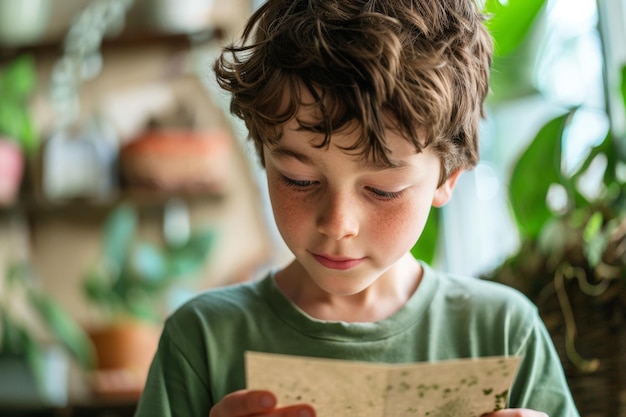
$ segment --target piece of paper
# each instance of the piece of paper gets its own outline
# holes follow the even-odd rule
[[[505,407],[508,393],[520,361],[520,357],[490,357],[486,358],[450,360],[431,363],[387,364],[283,355],[254,352],[245,352],[247,389],[268,389],[278,397],[279,406],[303,403],[311,404],[315,409],[318,417],[476,417]]]

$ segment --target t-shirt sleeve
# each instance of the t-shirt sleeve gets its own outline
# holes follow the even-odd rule
[[[160,340],[158,349],[153,360],[143,393],[138,404],[135,417],[166,417],[183,416],[188,417],[199,416],[208,417],[212,402],[207,382],[202,370],[207,368],[199,366],[199,358],[195,358],[192,351],[184,352],[185,341],[177,331],[175,323],[167,322]]]
[[[563,371],[562,365],[549,334],[544,324],[535,309],[530,319],[530,325],[526,336],[516,354],[523,357],[516,379],[512,387],[509,403],[510,408],[526,408],[545,412],[551,417],[575,417],[579,416]]]

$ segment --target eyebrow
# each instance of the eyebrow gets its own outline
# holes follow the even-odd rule
[[[380,171],[388,169],[399,169],[406,168],[409,164],[405,161],[392,161],[392,165],[368,160],[361,160],[359,163],[359,169],[363,171],[371,170],[372,171]],[[275,155],[280,158],[288,157],[293,158],[306,165],[314,165],[314,161],[309,156],[283,146],[277,146],[269,150]]]

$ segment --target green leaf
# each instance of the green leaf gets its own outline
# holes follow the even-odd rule
[[[33,125],[28,114],[23,113],[23,118],[21,128],[19,135],[20,140],[20,144],[26,155],[32,157],[36,154],[38,143],[38,137],[36,133]]]
[[[25,337],[23,345],[23,353],[28,364],[33,374],[38,389],[42,392],[45,379],[44,351],[41,345],[29,335],[25,332]]]
[[[584,242],[583,247],[583,251],[586,258],[590,266],[593,268],[597,267],[601,263],[602,256],[608,245],[609,241],[607,236],[603,234],[598,234],[589,240]]]
[[[509,200],[520,232],[523,238],[534,239],[538,237],[543,226],[553,215],[547,204],[546,198],[551,185],[555,183],[565,184],[565,180],[561,172],[562,139],[564,131],[574,111],[570,111],[549,121],[541,129],[514,166],[509,185]]]
[[[603,216],[601,212],[595,212],[589,219],[584,229],[583,234],[583,239],[588,242],[596,235],[601,232],[601,230],[603,223]]]
[[[137,290],[128,293],[125,301],[127,312],[131,314],[134,317],[151,322],[158,323],[160,319],[157,308],[155,308],[155,295],[145,291]]]
[[[21,134],[24,129],[24,123],[29,123],[24,106],[20,103],[13,101],[10,97],[4,96],[0,96],[0,134],[16,141],[21,147]]]
[[[21,55],[6,66],[1,78],[0,87],[0,95],[11,97],[12,100],[22,101],[26,99],[28,95],[32,92],[36,85],[37,75],[35,69],[35,63],[34,58],[30,55]]]
[[[12,320],[9,314],[9,312],[0,305],[0,323],[2,330],[0,342],[0,352],[11,353],[22,353],[24,348],[24,332],[19,324]]]
[[[14,288],[19,285],[22,286],[27,286],[31,283],[33,275],[32,267],[29,262],[23,261],[17,261],[9,264],[7,269],[6,282],[9,289]]]
[[[197,271],[203,266],[214,243],[215,239],[215,232],[211,230],[194,233],[185,245],[171,250],[168,255],[169,263],[170,277],[173,278],[190,275]]]
[[[38,342],[31,334],[25,326],[10,318],[8,312],[0,306],[0,326],[2,329],[2,339],[0,339],[0,353],[23,357],[32,372],[39,389],[41,389],[42,383],[44,376],[44,357],[43,350]]]
[[[31,119],[27,100],[35,86],[37,77],[33,58],[28,55],[23,55],[9,63],[0,77],[0,134],[10,138],[20,145],[26,155],[33,156],[37,146],[37,137]]]
[[[572,179],[575,180],[584,175],[591,165],[591,164],[598,155],[604,155],[606,158],[606,168],[604,172],[603,180],[604,184],[611,184],[617,182],[617,172],[620,161],[619,156],[619,151],[612,134],[609,130],[603,141],[599,144],[591,148],[585,159],[577,170],[572,175]]]
[[[491,17],[486,24],[494,40],[495,47],[494,54],[497,56],[504,56],[508,55],[518,47],[524,40],[530,31],[546,1],[544,0],[487,0],[485,4],[485,13]]]
[[[56,302],[42,294],[38,293],[30,293],[30,300],[42,320],[48,327],[55,338],[62,346],[76,358],[81,365],[90,368],[94,365],[94,359],[91,345],[88,337],[82,329]]]
[[[148,243],[137,243],[132,247],[130,261],[131,275],[140,281],[148,283],[157,283],[165,278],[167,274],[166,261],[160,249],[153,245]]]
[[[185,255],[196,259],[200,261],[204,261],[215,240],[215,232],[210,230],[208,231],[203,231],[192,234],[187,243],[181,247],[177,248],[172,251],[173,254],[185,254]]]
[[[118,300],[111,297],[111,292],[112,282],[110,273],[101,269],[105,267],[101,265],[98,267],[92,268],[86,272],[83,281],[83,288],[88,298],[96,303],[110,307],[117,304]]]
[[[440,216],[440,209],[436,208],[433,208],[430,214],[424,229],[419,239],[411,250],[412,255],[417,259],[421,259],[430,265],[434,260],[438,243]]]
[[[130,250],[138,225],[138,217],[134,209],[129,204],[121,204],[110,214],[106,221],[104,226],[103,245],[103,257],[106,263],[111,265],[121,271],[125,263],[127,254]]]

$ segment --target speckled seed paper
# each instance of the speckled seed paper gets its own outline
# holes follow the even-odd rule
[[[473,417],[504,408],[512,381],[520,361],[520,357],[496,357],[442,361],[435,363],[385,364],[302,357],[254,352],[246,352],[246,376],[248,389],[268,389],[276,394],[281,406],[299,403],[308,403],[314,406],[319,417]]]

